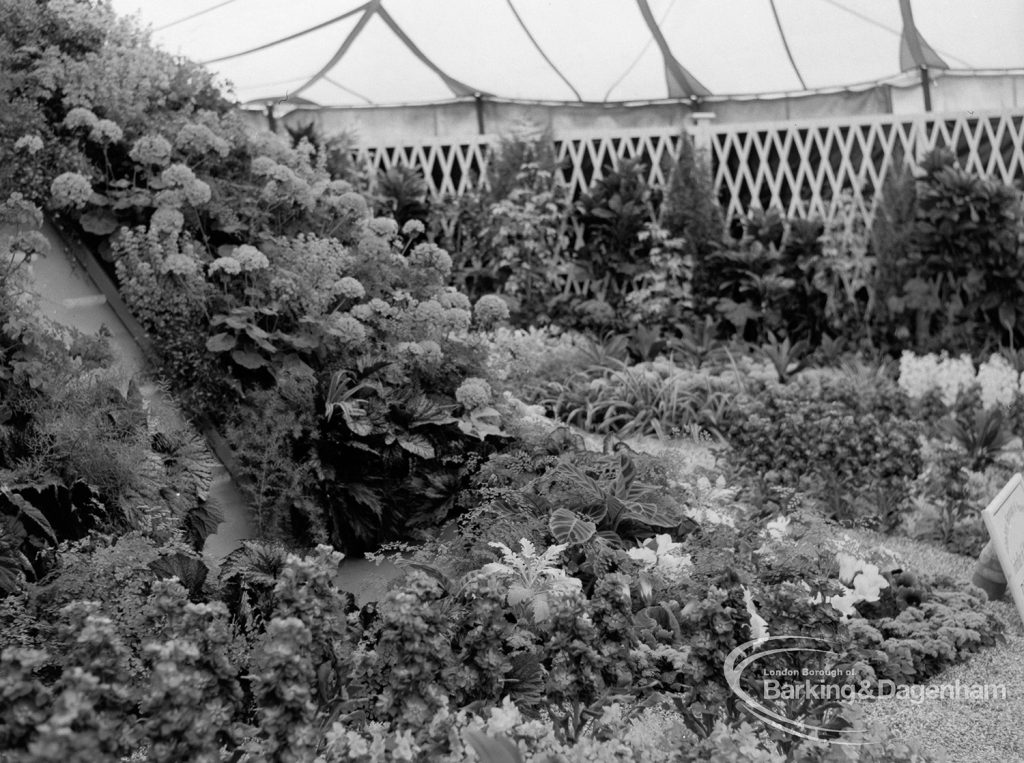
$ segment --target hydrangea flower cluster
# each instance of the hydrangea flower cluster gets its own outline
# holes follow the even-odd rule
[[[17,151],[23,150],[32,155],[43,149],[44,145],[42,138],[37,135],[34,134],[30,135],[22,135],[15,143],[13,148]]]
[[[107,119],[99,119],[92,125],[89,135],[89,139],[98,143],[115,143],[120,142],[123,138],[123,131],[121,127],[111,120]]]
[[[81,127],[92,129],[100,119],[89,109],[82,107],[76,107],[69,110],[63,121],[63,125],[69,129],[73,129]]]
[[[178,233],[183,229],[184,223],[184,216],[179,210],[173,207],[161,206],[156,209],[150,220],[150,232],[154,234],[167,233]]]
[[[365,296],[366,292],[365,288],[359,280],[350,276],[345,276],[337,281],[332,290],[336,294],[347,299],[352,299],[356,300],[361,299]]]
[[[223,158],[229,154],[230,147],[227,141],[214,133],[210,128],[202,124],[186,123],[178,132],[175,138],[175,147],[182,151],[203,154],[212,152]]]
[[[393,218],[377,217],[368,221],[367,226],[368,230],[375,235],[385,239],[390,239],[398,234],[398,224]]]
[[[943,402],[947,405],[953,405],[959,393],[976,385],[980,388],[983,406],[987,409],[997,405],[1008,405],[1018,391],[1024,390],[1024,374],[1018,374],[1005,358],[995,353],[976,370],[969,355],[962,355],[958,358],[950,358],[946,353],[917,356],[906,350],[900,358],[899,386],[909,397],[917,399],[936,389],[940,391]]]
[[[499,322],[508,320],[510,314],[508,304],[504,299],[497,295],[484,295],[479,298],[474,306],[474,316],[478,324],[484,328],[488,328]]]
[[[81,208],[92,198],[93,190],[90,180],[81,174],[73,172],[65,172],[55,178],[51,184],[51,193],[54,205],[59,208],[70,207]]]
[[[402,227],[401,233],[410,239],[425,233],[425,227],[421,220],[414,219],[409,219]]]
[[[168,202],[167,206],[179,206],[183,200],[194,206],[200,206],[210,201],[212,195],[210,186],[196,177],[192,169],[182,163],[176,163],[161,171],[160,180],[171,188],[157,193],[157,203]]]
[[[294,203],[308,210],[312,209],[316,204],[317,198],[327,190],[328,184],[324,183],[316,189],[293,169],[266,156],[258,156],[252,161],[251,170],[254,175],[268,178],[259,196],[264,201],[278,205],[283,202]]]
[[[235,248],[232,252],[230,256],[238,262],[242,271],[249,272],[265,269],[269,266],[269,261],[265,254],[255,247],[243,244]]]
[[[348,313],[335,313],[331,317],[327,327],[327,332],[331,335],[337,337],[345,344],[354,345],[365,343],[367,338],[366,327],[357,319]]]
[[[413,248],[409,255],[409,263],[415,267],[434,269],[442,276],[446,277],[450,274],[453,263],[450,254],[434,244],[422,243]]]
[[[472,410],[489,405],[492,399],[492,389],[486,380],[475,377],[471,377],[464,380],[455,393],[456,400],[468,410]]]
[[[193,256],[179,252],[168,255],[164,260],[160,269],[162,273],[187,277],[193,276],[199,272],[199,264]]]
[[[136,140],[129,152],[129,157],[136,163],[147,166],[153,165],[165,167],[170,163],[172,147],[169,141],[161,135],[153,134],[143,136]]]
[[[208,268],[208,272],[211,276],[218,272],[222,272],[226,275],[236,275],[242,272],[242,265],[238,260],[230,256],[223,256],[217,258],[211,262]]]

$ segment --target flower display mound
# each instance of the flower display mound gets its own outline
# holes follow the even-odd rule
[[[889,568],[883,552],[861,547],[819,520],[801,516],[758,522],[721,487],[696,486],[658,484],[658,465],[636,456],[636,470],[659,492],[701,491],[720,519],[655,533],[626,524],[580,543],[497,542],[470,530],[418,552],[406,576],[380,601],[361,609],[336,585],[342,555],[325,546],[306,556],[251,541],[226,562],[219,585],[207,586],[202,601],[149,562],[157,543],[138,533],[107,544],[82,543],[65,550],[66,570],[45,593],[31,591],[0,603],[0,667],[6,712],[0,715],[0,735],[14,760],[88,754],[100,759],[137,753],[156,760],[202,759],[226,749],[247,759],[464,760],[475,750],[483,759],[542,760],[834,760],[835,748],[779,732],[750,717],[731,690],[723,668],[729,653],[751,641],[786,634],[821,637],[834,646],[835,675],[858,686],[886,678],[913,685],[997,637],[1002,625],[974,593]],[[876,728],[860,731],[861,760],[925,760],[914,749]],[[856,729],[855,706],[816,708],[783,700],[779,710],[804,723]],[[620,452],[582,466],[600,489],[609,490],[625,466]],[[547,538],[553,512],[533,517],[538,536]],[[508,510],[483,504],[470,518]],[[527,504],[534,485],[514,489]],[[742,686],[756,692],[759,680],[751,675]]]

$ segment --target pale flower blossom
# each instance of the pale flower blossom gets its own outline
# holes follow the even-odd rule
[[[86,127],[91,129],[99,121],[97,116],[89,109],[81,107],[76,107],[69,110],[65,116],[63,122],[64,126],[73,129],[79,127]]]
[[[692,563],[689,555],[681,553],[682,544],[672,541],[671,536],[667,534],[659,534],[652,538],[648,538],[641,546],[627,550],[627,554],[641,565],[642,569],[646,572],[657,574],[669,583],[677,583],[682,581],[688,574],[692,568]]]
[[[347,344],[363,344],[366,340],[366,330],[362,323],[350,314],[336,314],[331,316],[327,326],[327,333],[337,337]]]
[[[44,147],[44,143],[41,137],[34,134],[21,136],[15,143],[14,150],[23,150],[33,156]]]
[[[238,260],[230,256],[228,257],[218,257],[210,263],[208,270],[209,274],[211,275],[219,271],[229,275],[236,275],[242,272],[242,267]]]
[[[242,270],[247,272],[269,268],[269,260],[258,248],[244,244],[237,247],[232,251],[231,255],[240,265]]]
[[[751,592],[744,586],[742,590],[746,610],[750,619],[749,622],[751,640],[758,644],[764,643],[769,637],[768,623],[758,614]]]
[[[149,166],[154,165],[165,167],[170,163],[172,147],[169,141],[158,133],[143,136],[136,140],[129,152],[129,157],[138,164]]]
[[[469,377],[462,382],[455,392],[455,399],[468,410],[473,410],[490,404],[493,394],[490,386],[486,380],[475,377]]]
[[[391,238],[398,234],[398,224],[393,218],[377,217],[372,219],[366,224],[369,230],[378,236],[385,238]]]
[[[334,286],[332,291],[340,296],[351,299],[362,299],[365,295],[365,288],[361,282],[357,279],[349,276],[344,276]]]
[[[425,226],[420,220],[414,219],[410,219],[402,226],[402,234],[408,237],[411,237],[425,233]]]
[[[184,225],[184,215],[177,209],[172,207],[162,206],[156,209],[150,220],[150,231],[154,233],[166,232],[173,233],[181,231]]]
[[[510,314],[507,302],[499,296],[491,294],[482,296],[479,298],[474,306],[474,316],[478,323],[485,328],[493,325],[498,322],[507,320]]]
[[[93,192],[91,181],[83,175],[73,172],[65,172],[55,178],[51,184],[51,192],[54,204],[58,207],[65,207],[72,206],[80,209],[91,199]]]
[[[121,127],[111,120],[105,119],[99,119],[91,128],[89,136],[90,140],[101,143],[106,142],[115,143],[120,142],[123,138],[123,131]]]
[[[170,274],[188,277],[197,273],[199,269],[198,263],[194,258],[182,253],[172,253],[165,258],[161,266],[161,272],[165,274]]]

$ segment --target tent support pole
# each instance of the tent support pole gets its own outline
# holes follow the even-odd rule
[[[925,112],[932,112],[932,102],[930,88],[930,80],[927,65],[922,65],[919,67],[921,80]]]
[[[478,130],[478,134],[483,135],[485,134],[484,101],[483,95],[478,92],[474,94],[475,107]]]

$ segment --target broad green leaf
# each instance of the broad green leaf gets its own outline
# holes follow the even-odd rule
[[[383,506],[380,496],[376,490],[362,483],[348,483],[344,487],[348,494],[355,502],[360,504],[371,510],[378,518],[382,516]]]
[[[117,217],[110,211],[106,209],[100,209],[87,212],[81,216],[79,221],[83,229],[88,232],[98,235],[108,235],[114,232],[118,228],[119,224]]]
[[[595,524],[586,520],[574,512],[564,508],[557,508],[551,514],[549,520],[549,528],[558,543],[571,544],[581,544],[591,539],[598,532]]]
[[[49,522],[40,510],[20,495],[11,491],[6,487],[1,487],[0,493],[5,498],[17,509],[21,517],[26,517],[53,543],[57,544],[57,538],[53,529]],[[32,528],[25,528],[31,531]]]
[[[403,436],[398,437],[398,443],[400,447],[408,452],[425,459],[433,459],[436,455],[433,447],[427,439],[421,435],[415,434],[408,434]]]
[[[681,514],[675,508],[648,503],[630,503],[627,508],[625,518],[636,520],[653,527],[674,527],[679,525],[681,521]]]
[[[237,350],[231,351],[231,357],[237,364],[249,369],[256,369],[268,365],[268,361],[262,356],[257,353],[251,351]]]
[[[355,434],[361,436],[370,436],[372,432],[372,425],[366,413],[358,402],[343,401],[335,404],[342,414],[344,420],[349,429]]]
[[[206,346],[207,350],[214,352],[225,352],[234,349],[237,341],[237,336],[226,332],[222,332],[211,336],[207,339]]]

